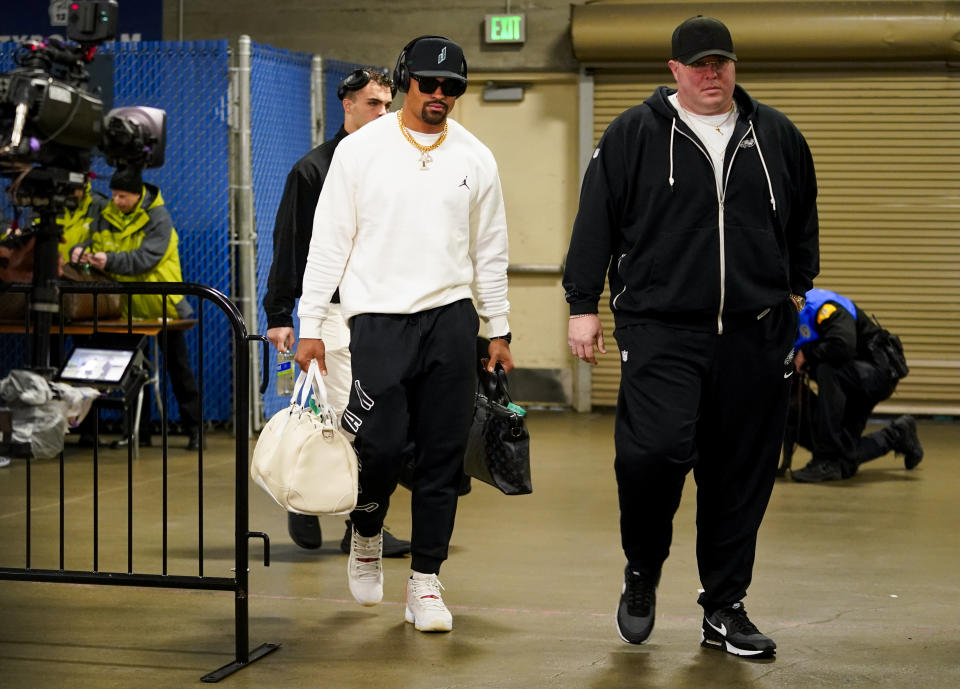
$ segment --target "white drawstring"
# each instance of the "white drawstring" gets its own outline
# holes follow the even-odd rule
[[[776,203],[770,175],[760,146],[759,139],[753,124],[752,120],[747,120],[751,123],[747,134],[752,133],[756,144],[757,150],[765,176],[768,187],[769,198],[774,214],[776,211]],[[677,118],[673,117],[670,136],[669,159],[669,171],[668,180],[671,187],[674,187],[674,143],[675,133],[677,129]]]
[[[673,169],[674,167],[673,151],[674,145],[674,136],[676,129],[676,117],[674,117],[672,121],[669,152],[669,173],[668,180],[671,187],[675,186],[674,185]]]
[[[772,182],[763,156],[759,141],[759,138],[755,130],[752,120],[750,120],[750,131],[753,132],[754,139],[756,143],[757,150],[767,181],[770,198],[770,203],[775,214],[776,211],[776,205],[772,186]]]

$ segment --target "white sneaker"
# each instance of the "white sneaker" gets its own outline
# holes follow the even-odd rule
[[[11,463],[11,459],[7,457],[0,456],[0,467],[4,467],[10,464]]]
[[[351,548],[348,560],[348,578],[349,588],[356,601],[365,606],[371,606],[380,603],[383,597],[383,577],[381,561],[382,557],[382,533],[370,538],[362,537],[353,529],[351,543]]]
[[[417,630],[427,632],[448,632],[452,630],[452,616],[443,601],[441,592],[444,588],[440,582],[436,574],[424,574],[415,572],[407,581],[405,618],[407,622],[414,624]]]

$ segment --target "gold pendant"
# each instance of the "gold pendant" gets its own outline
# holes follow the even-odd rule
[[[428,151],[423,151],[419,159],[420,170],[423,171],[428,169],[428,165],[433,162],[433,160]]]

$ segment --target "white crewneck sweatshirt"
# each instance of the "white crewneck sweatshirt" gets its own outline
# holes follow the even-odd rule
[[[448,135],[440,146],[429,153],[432,160],[427,170],[420,170],[420,151],[407,141],[400,130],[396,114],[391,113],[368,124],[345,138],[337,147],[317,205],[299,307],[300,337],[318,338],[330,299],[339,285],[342,313],[347,320],[360,313],[412,314],[473,297],[489,337],[509,332],[507,287],[508,240],[502,192],[496,164],[491,151],[456,121],[448,118]]]

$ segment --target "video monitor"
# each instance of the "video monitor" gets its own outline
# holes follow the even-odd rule
[[[138,349],[117,349],[98,347],[75,347],[60,370],[58,379],[67,383],[91,385],[97,387],[122,387],[138,352]]]

